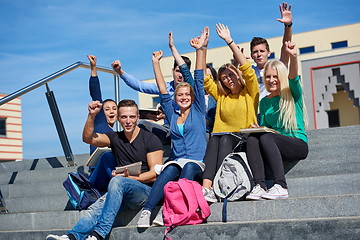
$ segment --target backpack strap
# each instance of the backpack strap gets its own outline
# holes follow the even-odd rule
[[[227,222],[227,206],[228,200],[229,199],[225,198],[223,203],[222,214],[222,222]]]
[[[204,197],[203,193],[202,192],[201,186],[196,182],[192,181],[190,181],[191,185],[193,186],[196,197],[197,202],[201,210],[202,216],[204,219],[208,217],[211,213],[210,208],[207,202]],[[189,181],[188,179],[187,181]],[[196,189],[197,188],[199,189]]]

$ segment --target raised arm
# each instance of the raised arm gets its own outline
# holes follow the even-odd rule
[[[154,73],[156,81],[160,94],[167,94],[168,92],[167,90],[165,81],[163,76],[162,73],[160,65],[160,59],[162,58],[163,54],[163,53],[160,49],[160,51],[153,52],[152,59]]]
[[[246,64],[247,63],[247,59],[235,43],[231,37],[229,28],[226,26],[220,23],[216,24],[216,30],[219,37],[223,39],[230,48],[233,53],[234,57],[239,64],[242,65]]]
[[[89,60],[91,72],[91,76],[89,80],[89,89],[90,95],[93,101],[97,101],[95,100],[102,102],[102,96],[101,92],[100,83],[97,74],[97,68],[96,66],[97,60],[96,56],[92,55],[87,55],[88,60]]]
[[[88,60],[89,60],[91,72],[91,76],[94,77],[98,76],[97,75],[97,70],[96,66],[97,60],[96,56],[92,55],[87,55]]]
[[[283,2],[283,3],[279,5],[280,12],[282,18],[276,20],[284,24],[284,35],[283,35],[281,52],[280,61],[283,62],[287,67],[288,65],[289,57],[287,54],[286,49],[285,42],[293,40],[292,39],[292,23],[293,19],[292,18],[292,14],[291,10],[292,6],[289,4],[285,2]]]
[[[93,101],[89,103],[88,108],[89,114],[88,112],[88,117],[85,124],[82,137],[84,142],[92,145],[98,147],[102,147],[109,146],[110,144],[110,140],[106,134],[95,133],[94,130],[94,120],[97,114],[101,111],[102,107],[102,104],[98,101]]]
[[[170,30],[168,38],[169,40],[169,47],[176,62],[178,66],[180,66],[186,63],[184,62],[186,61],[184,61],[179,53],[176,48],[174,43],[173,36],[172,32]]]
[[[115,60],[111,65],[114,71],[120,75],[121,79],[131,88],[136,91],[149,94],[159,94],[159,91],[156,84],[152,83],[143,82],[129,74],[125,72],[122,68],[121,62],[119,60]]]
[[[290,59],[289,74],[288,78],[291,79],[295,79],[298,74],[298,66],[297,53],[297,49],[295,43],[288,41],[286,42],[285,43],[285,49]]]
[[[208,43],[209,28],[207,27],[205,27],[201,34],[201,36],[199,36],[190,40],[190,44],[196,51],[196,64],[195,69],[198,70],[202,69],[206,69],[206,50]]]

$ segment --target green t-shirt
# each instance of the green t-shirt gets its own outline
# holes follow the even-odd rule
[[[302,88],[300,84],[300,77],[298,76],[294,79],[289,79],[289,85],[292,95],[294,99],[297,125],[297,129],[293,131],[288,131],[283,128],[283,124],[280,120],[280,111],[279,107],[280,95],[272,98],[265,97],[261,100],[260,105],[260,125],[268,127],[273,129],[279,132],[280,134],[301,139],[307,143],[308,141],[307,135],[305,131],[304,123],[303,118],[303,107],[302,92]]]

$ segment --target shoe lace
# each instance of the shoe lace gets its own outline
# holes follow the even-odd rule
[[[149,212],[145,211],[142,211],[140,218],[148,217],[146,216],[149,215]]]

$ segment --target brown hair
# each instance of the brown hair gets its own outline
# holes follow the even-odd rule
[[[217,81],[216,81],[218,89],[222,94],[227,95],[231,92],[231,90],[223,84],[221,77],[221,76],[225,69],[229,69],[237,73],[239,82],[243,87],[245,86],[245,82],[243,78],[242,79],[242,75],[241,71],[232,64],[230,63],[228,63],[221,66],[218,71]]]
[[[266,48],[266,50],[270,52],[270,48],[268,43],[266,39],[259,37],[254,37],[250,43],[250,52],[252,52],[253,47],[254,47],[261,44],[265,44]]]
[[[128,99],[123,99],[125,100],[121,100],[118,104],[117,106],[119,110],[120,107],[136,107],[138,113],[139,115],[139,111],[138,106],[134,100]]]

